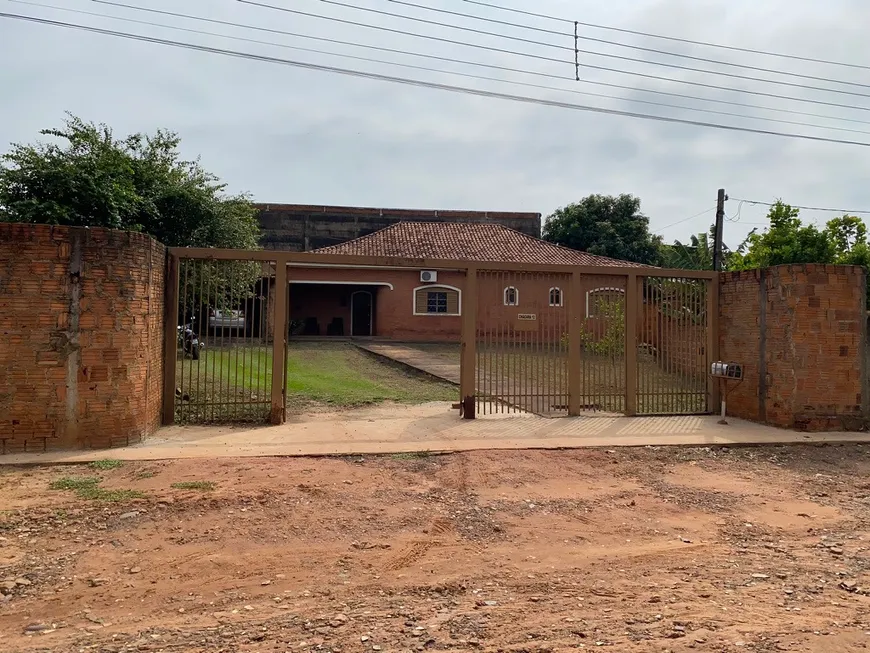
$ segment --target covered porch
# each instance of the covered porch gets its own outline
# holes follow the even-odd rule
[[[319,281],[291,280],[289,292],[290,321],[289,326],[290,337],[372,337],[377,335],[376,312],[378,293],[385,288],[391,289],[391,284],[374,282],[364,283],[337,281]]]

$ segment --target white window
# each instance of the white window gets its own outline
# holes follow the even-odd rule
[[[504,289],[503,295],[504,305],[509,306],[515,306],[519,304],[519,294],[517,288],[511,286]]]
[[[624,302],[625,289],[610,287],[601,287],[586,292],[586,318],[608,317],[612,312],[611,307],[621,306]]]
[[[549,289],[549,306],[554,306],[559,307],[563,306],[563,300],[561,288],[555,287]]]

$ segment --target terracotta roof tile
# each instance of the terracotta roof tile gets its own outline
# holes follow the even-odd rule
[[[640,264],[622,261],[562,247],[527,235],[499,224],[412,222],[402,222],[370,234],[344,243],[315,250],[314,253],[328,254],[480,261],[533,263],[596,266],[618,266],[647,267]]]

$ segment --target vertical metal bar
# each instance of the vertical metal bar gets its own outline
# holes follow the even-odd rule
[[[164,367],[162,413],[162,424],[166,427],[175,423],[175,402],[177,347],[178,300],[179,272],[179,257],[169,254],[167,258],[165,278],[164,305]]]
[[[231,389],[232,405],[232,420],[237,422],[239,411],[239,403],[243,396],[240,392],[238,383],[239,373],[239,338],[240,334],[238,329],[235,329],[235,337],[231,332],[230,339],[232,348],[231,353],[231,361],[230,374],[228,377],[228,385]],[[233,311],[238,310],[243,320],[243,316],[242,307],[240,303],[242,294],[239,286],[243,281],[243,276],[240,281],[240,270],[237,268],[245,263],[238,262],[232,267],[231,282],[231,292],[233,299],[232,303]],[[242,320],[242,329],[244,325]]]
[[[625,307],[624,355],[625,373],[625,414],[631,416],[637,415],[637,305],[638,277],[636,273],[630,272],[626,280]]]
[[[720,281],[718,274],[707,282],[706,331],[707,329],[706,358],[704,373],[707,380],[707,403],[705,412],[712,412],[719,401],[719,392],[718,385],[710,374],[711,363],[718,360],[719,356],[719,303]]]
[[[220,394],[219,417],[222,421],[226,419],[226,415],[229,407],[229,400],[224,383],[224,377],[228,376],[229,368],[229,364],[226,339],[228,330],[225,319],[221,319],[220,344],[220,354],[218,380],[218,391]],[[221,299],[221,305],[225,307],[229,305],[228,297],[232,294],[229,285],[229,272],[233,264],[233,261],[223,261],[220,263],[221,273],[220,278],[222,283],[219,291]],[[224,316],[225,312],[220,315]],[[226,307],[222,310],[226,311]]]
[[[460,377],[460,398],[463,408],[463,418],[468,419],[474,419],[476,406],[475,394],[476,363],[477,353],[476,340],[478,288],[477,271],[476,267],[469,267],[466,272],[463,306],[461,308],[462,317],[461,326]]]
[[[260,315],[259,322],[257,365],[257,400],[261,407],[265,403],[265,374],[268,367],[267,361],[268,345],[268,318],[269,312],[270,294],[269,285],[261,283],[261,292],[259,304],[259,311]]]
[[[211,355],[207,345],[208,314],[203,315],[202,310],[204,303],[204,260],[189,260],[189,262],[197,272],[194,278],[194,284],[199,286],[192,310],[198,314],[198,323],[195,329],[200,340],[201,348],[200,358],[196,362],[196,403],[190,406],[197,409],[198,421],[203,421],[205,417],[205,409],[203,405],[203,394],[200,390],[202,367],[206,361],[203,357],[203,351],[207,357]]]
[[[272,311],[273,319],[272,376],[271,391],[271,424],[281,424],[284,420],[284,406],[283,369],[285,365],[286,348],[285,344],[287,329],[286,321],[288,292],[287,265],[281,261],[276,261],[275,272],[275,304]]]
[[[182,345],[180,382],[181,398],[181,405],[179,413],[183,421],[185,420],[188,406],[184,403],[184,395],[190,397],[190,389],[188,388],[192,371],[192,367],[188,367],[185,359],[184,346]],[[189,259],[179,263],[184,269],[183,276],[183,280],[180,285],[181,289],[180,294],[180,302],[182,307],[181,314],[181,320],[182,324],[188,324],[188,309],[187,302],[189,291],[188,287],[190,262]],[[194,328],[193,320],[190,320],[191,328]],[[187,371],[187,381],[185,384],[185,371]],[[177,329],[172,332],[177,334]]]
[[[582,275],[578,272],[574,272],[569,283],[570,293],[568,307],[568,413],[572,416],[578,416],[582,411],[583,398],[581,392],[583,387],[582,350],[581,338],[582,334]]]

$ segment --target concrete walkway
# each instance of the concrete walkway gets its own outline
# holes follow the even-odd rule
[[[424,372],[436,378],[456,384],[460,384],[460,366],[458,358],[455,362],[447,361],[443,358],[429,353],[423,349],[398,343],[384,342],[355,342],[356,346],[377,356],[391,360]]]
[[[9,455],[0,457],[0,464],[65,463],[90,461],[108,457],[127,460],[147,460],[191,458],[332,455],[459,451],[483,449],[557,449],[561,448],[684,445],[731,445],[805,443],[870,442],[870,436],[859,433],[832,433],[810,434],[792,432],[735,420],[728,426],[718,425],[716,417],[614,417],[549,419],[535,416],[488,417],[475,420],[461,420],[448,403],[439,402],[420,406],[383,406],[340,414],[310,415],[280,426],[255,428],[175,427],[165,429],[141,445],[105,451]]]

